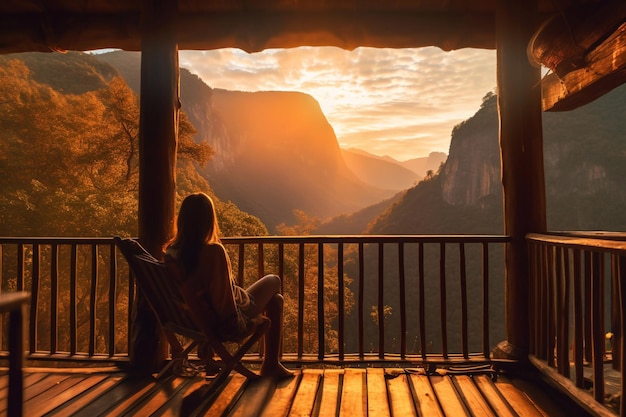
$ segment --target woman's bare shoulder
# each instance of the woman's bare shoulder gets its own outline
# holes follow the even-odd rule
[[[207,256],[211,257],[218,256],[224,256],[225,252],[225,250],[224,246],[218,243],[210,243],[208,244],[204,244],[201,249],[201,252],[203,256]]]

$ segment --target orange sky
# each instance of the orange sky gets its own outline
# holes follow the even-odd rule
[[[332,47],[302,47],[293,49],[271,50],[250,54],[233,48],[211,51],[180,51],[180,65],[201,77],[210,87],[246,91],[277,90],[306,92],[316,98],[335,132],[341,148],[359,148],[380,156],[387,155],[399,160],[425,156],[434,151],[448,152],[452,127],[476,113],[486,93],[496,88],[495,51],[466,49],[446,53],[435,47],[414,49],[391,49],[359,48],[351,52]]]

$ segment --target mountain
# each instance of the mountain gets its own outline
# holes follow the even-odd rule
[[[391,158],[387,159],[370,154],[366,152],[353,149],[342,149],[341,153],[346,164],[351,171],[364,182],[372,185],[378,188],[395,190],[396,191],[404,190],[413,186],[422,178],[414,172],[402,166]]]
[[[421,176],[425,176],[428,171],[437,172],[441,164],[446,161],[447,157],[446,153],[440,152],[431,152],[428,157],[423,157],[411,159],[405,161],[399,162],[402,166],[416,173]]]
[[[623,209],[626,199],[623,181],[626,176],[626,119],[622,116],[626,111],[626,84],[581,108],[568,112],[544,113],[544,160],[546,184],[548,230],[626,230],[626,213]],[[476,114],[454,128],[448,158],[441,172],[407,191],[402,200],[371,224],[368,232],[374,233],[503,233],[502,204],[502,186],[500,180],[500,164],[496,96],[488,93]]]
[[[295,221],[293,210],[301,210],[309,215],[325,219],[344,213],[350,213],[390,197],[398,191],[365,183],[348,168],[342,156],[333,130],[313,97],[299,92],[260,92],[254,93],[213,89],[186,69],[181,69],[181,98],[182,108],[198,131],[196,141],[207,141],[215,151],[215,157],[198,171],[208,180],[218,196],[225,201],[233,201],[238,207],[261,218],[270,230],[281,223],[291,223]],[[96,56],[117,68],[132,88],[139,89],[138,81],[140,54],[117,51]]]
[[[309,95],[293,92],[238,92],[214,89],[213,94],[213,107],[229,136],[229,151],[220,164],[208,164],[204,172],[211,181],[216,193],[225,199],[234,201],[243,209],[261,217],[270,229],[282,222],[294,221],[293,210],[298,209],[312,216],[324,219],[343,213],[349,213],[389,197],[394,192],[377,188],[360,181],[347,167],[342,157],[334,131],[326,119],[317,101]]]

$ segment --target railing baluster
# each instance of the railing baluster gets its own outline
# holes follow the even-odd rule
[[[239,286],[243,286],[244,284],[245,260],[245,245],[242,243],[238,245],[238,264],[237,283]]]
[[[611,317],[610,315],[611,325],[610,330],[612,333],[611,341],[612,361],[612,367],[615,371],[621,369],[620,362],[620,355],[615,352],[619,352],[621,343],[621,322],[619,292],[618,288],[619,270],[619,256],[613,253],[610,258],[611,260],[611,271],[610,275],[611,281],[611,303],[610,307]]]
[[[284,270],[284,244],[279,242],[278,247],[278,275],[280,276],[281,280],[281,294],[284,293],[284,283],[285,279]]]
[[[603,312],[604,310],[604,265],[601,252],[592,252],[592,319],[591,328],[593,359],[592,363],[593,375],[593,390],[595,400],[601,403],[604,403],[604,362],[605,344]]]
[[[39,295],[40,273],[40,251],[39,244],[35,243],[32,246],[32,261],[31,294],[30,319],[31,325],[29,333],[29,343],[30,353],[32,354],[36,352],[38,345],[37,339],[38,335],[37,329],[38,315]]]
[[[620,255],[618,258],[618,269],[617,288],[619,295],[619,309],[621,318],[619,331],[621,336],[626,335],[626,320],[623,319],[626,312],[626,256]],[[624,376],[626,372],[626,343],[621,339],[620,344],[620,348],[618,353],[620,357],[620,391],[619,389],[620,394],[619,398],[624,399],[626,398],[626,379]],[[619,416],[626,416],[626,401],[622,400],[620,404]]]
[[[69,294],[69,320],[70,342],[70,356],[74,356],[77,351],[78,342],[77,337],[77,308],[76,304],[77,300],[77,244],[71,244],[70,249],[70,271]]]
[[[547,349],[546,356],[548,360],[548,365],[555,366],[554,358],[555,332],[555,307],[553,301],[555,298],[555,290],[554,274],[552,266],[554,265],[553,247],[546,247],[546,256],[544,264],[547,286],[547,298],[546,296],[547,312],[546,323],[548,327],[546,332],[547,336]]]
[[[440,297],[440,322],[442,342],[442,354],[444,358],[448,358],[448,349],[447,326],[447,308],[446,285],[446,244],[442,242],[440,245],[440,265],[439,269],[440,277],[439,275]]]
[[[344,358],[345,329],[344,326],[345,314],[344,273],[343,259],[344,257],[344,247],[342,242],[339,241],[337,251],[337,267],[338,289],[338,346],[339,360],[343,362]]]
[[[305,243],[299,243],[298,270],[298,324],[297,347],[297,355],[298,359],[301,359],[303,354],[303,344],[304,322],[304,317],[305,277]]]
[[[461,303],[461,323],[462,345],[462,349],[463,357],[467,359],[469,357],[468,336],[468,313],[467,290],[466,262],[465,255],[465,247],[464,243],[459,243],[460,259],[460,281]]]
[[[592,264],[591,253],[585,250],[584,255],[584,301],[584,317],[583,321],[584,325],[584,354],[586,362],[591,363],[593,359],[592,354],[592,325],[591,321],[593,320],[592,313]]]
[[[426,360],[427,350],[426,338],[425,299],[425,286],[424,263],[424,243],[420,241],[418,248],[418,276],[419,298],[419,327],[421,350],[421,355],[423,360]]]
[[[17,263],[16,267],[17,271],[16,270],[17,276],[17,291],[24,291],[24,246],[21,242],[17,246]]]
[[[570,377],[570,366],[569,347],[570,343],[569,338],[569,332],[570,322],[569,318],[570,312],[570,299],[571,295],[570,282],[570,276],[569,252],[567,248],[562,248],[563,254],[563,272],[562,276],[564,281],[563,284],[562,320],[561,325],[561,333],[560,338],[562,339],[560,355],[562,359],[563,376]]]
[[[582,294],[582,290],[581,251],[578,249],[574,249],[573,256],[573,264],[574,268],[573,273],[574,313],[574,336],[573,340],[575,375],[575,385],[580,388],[584,387],[583,360],[583,317]]]
[[[58,276],[58,244],[52,244],[51,247],[50,278],[50,353],[52,354],[56,353],[57,349],[58,321]]]
[[[400,355],[401,359],[405,359],[406,355],[406,336],[407,332],[406,315],[406,294],[405,273],[404,250],[404,243],[400,242],[398,245],[398,258],[399,280],[400,325]]]
[[[262,278],[265,274],[264,259],[264,247],[263,243],[259,243],[257,247],[258,247],[258,261],[257,265],[258,267],[258,271],[257,276]]]
[[[325,327],[324,294],[324,250],[323,243],[318,243],[318,288],[317,301],[318,310],[317,308],[318,322],[318,359],[323,360],[325,356]]]
[[[378,244],[378,299],[377,307],[378,311],[378,355],[379,359],[384,359],[385,353],[385,337],[384,314],[384,244],[380,241]]]
[[[358,301],[357,299],[358,307],[358,336],[359,342],[358,351],[360,360],[364,358],[364,246],[363,242],[359,242],[358,245]]]
[[[487,243],[483,242],[482,245],[482,300],[483,304],[482,317],[483,322],[482,326],[483,330],[483,354],[485,358],[490,358],[490,337],[489,294],[489,249]]]
[[[117,302],[117,264],[115,256],[115,245],[110,243],[109,248],[109,315],[108,319],[109,321],[108,325],[109,343],[108,350],[109,348],[108,356],[111,357],[115,355],[116,337],[116,326],[115,313]]]
[[[91,272],[90,295],[89,310],[89,343],[88,352],[89,356],[93,356],[95,354],[96,346],[96,328],[97,318],[96,314],[97,298],[97,285],[98,269],[97,250],[97,246],[94,242],[91,246],[91,261],[92,265]]]

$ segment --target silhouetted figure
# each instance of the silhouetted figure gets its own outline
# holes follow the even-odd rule
[[[281,347],[283,319],[283,298],[280,293],[281,281],[277,275],[265,275],[245,290],[236,285],[231,275],[231,266],[229,257],[219,238],[219,231],[214,204],[211,198],[202,192],[186,196],[178,214],[176,236],[166,249],[166,258],[175,260],[183,279],[183,291],[197,297],[203,297],[206,305],[213,309],[212,315],[219,318],[217,333],[226,340],[236,340],[248,334],[256,318],[264,312],[271,321],[271,325],[265,336],[264,360],[260,370],[261,375],[282,378],[294,375],[280,363],[279,358]]]

